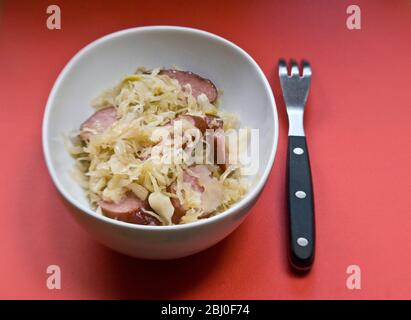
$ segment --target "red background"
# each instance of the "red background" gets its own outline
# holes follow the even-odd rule
[[[355,1],[362,9],[362,30],[351,31],[346,28],[346,9],[353,1],[190,1],[84,1],[7,1],[2,4],[0,20],[0,134],[1,138],[0,183],[0,298],[94,298],[145,298],[244,299],[411,298],[410,254],[411,250],[411,99],[410,95],[411,53],[411,1]],[[60,70],[79,49],[99,37],[124,28],[156,24],[188,26],[207,30],[233,41],[252,55],[268,77],[277,99],[280,124],[280,137],[275,163],[266,188],[249,218],[228,238],[209,250],[184,259],[162,262],[136,260],[113,252],[97,243],[77,225],[67,212],[72,208],[57,194],[44,164],[41,145],[41,123],[47,96]],[[306,129],[309,143],[314,181],[317,224],[317,254],[314,268],[308,276],[300,277],[290,272],[287,265],[284,198],[287,122],[275,65],[280,57],[306,58],[312,63],[314,75],[306,117]],[[62,11],[62,31],[46,29],[46,7],[51,4],[59,4]],[[62,290],[46,289],[46,267],[52,264],[60,265],[62,273]],[[362,270],[362,290],[347,290],[346,285],[346,268],[354,263]]]

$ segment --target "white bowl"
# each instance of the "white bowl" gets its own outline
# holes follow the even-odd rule
[[[259,196],[271,170],[276,151],[278,135],[278,121],[275,101],[267,79],[255,61],[243,50],[229,41],[210,33],[194,29],[169,26],[151,26],[124,30],[100,38],[79,51],[64,68],[56,81],[48,99],[43,121],[43,146],[47,167],[54,182],[61,194],[79,210],[70,210],[77,221],[100,242],[117,251],[133,257],[153,259],[168,259],[181,257],[193,254],[212,246],[230,234],[244,219]],[[163,227],[134,225],[110,219],[96,213],[91,209],[83,191],[71,175],[74,162],[65,149],[62,136],[77,128],[93,111],[89,102],[102,90],[116,84],[124,75],[133,72],[139,65],[151,68],[161,66],[169,67],[174,65],[184,70],[189,70],[213,81],[219,89],[223,89],[224,93],[221,98],[221,108],[235,113],[239,116],[242,126],[260,129],[259,144],[259,167],[255,183],[244,198],[227,211],[213,217],[189,224]]]

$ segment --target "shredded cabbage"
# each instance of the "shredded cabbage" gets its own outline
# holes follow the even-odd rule
[[[75,177],[84,189],[93,207],[100,212],[98,201],[118,202],[128,193],[132,193],[142,200],[153,201],[160,199],[161,203],[149,204],[160,217],[162,211],[167,212],[167,217],[161,217],[166,224],[171,224],[169,200],[178,199],[187,210],[179,223],[188,223],[220,213],[236,203],[247,191],[247,183],[240,175],[239,167],[230,165],[224,172],[215,164],[205,164],[211,175],[197,176],[199,182],[205,189],[204,193],[197,192],[183,178],[184,172],[190,172],[191,163],[184,156],[181,163],[158,161],[155,155],[163,156],[173,149],[171,122],[182,115],[195,115],[199,116],[212,115],[221,117],[224,121],[224,130],[238,128],[238,119],[234,115],[220,112],[218,106],[209,102],[206,95],[202,94],[195,98],[191,93],[190,85],[183,87],[177,81],[165,75],[158,75],[159,68],[147,73],[144,69],[138,69],[136,73],[128,75],[117,85],[101,93],[91,104],[98,110],[110,106],[116,109],[117,119],[110,127],[101,132],[93,132],[89,140],[72,139],[70,152],[76,160]],[[190,130],[197,130],[192,124],[183,122],[182,129],[184,134],[182,142],[189,146],[203,144],[202,140],[192,143],[191,136],[185,134]],[[157,128],[163,128],[172,138],[160,138],[155,133]],[[170,187],[174,182],[175,192],[170,192]]]

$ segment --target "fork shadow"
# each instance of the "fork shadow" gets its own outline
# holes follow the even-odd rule
[[[111,299],[177,299],[187,291],[191,290],[205,281],[218,269],[219,262],[222,255],[230,241],[230,236],[219,243],[208,249],[199,253],[187,257],[170,260],[147,260],[130,257],[116,252],[100,244],[94,246],[93,261],[98,261],[99,271],[104,279],[104,290],[109,294]],[[68,210],[80,211],[73,207],[64,199],[61,199]],[[83,214],[80,212],[73,212],[76,214]]]

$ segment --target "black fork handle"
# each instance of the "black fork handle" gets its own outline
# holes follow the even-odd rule
[[[289,225],[289,257],[291,264],[295,269],[305,271],[310,269],[314,261],[315,245],[315,232],[314,209],[312,180],[306,138],[303,136],[289,136],[288,145],[287,174],[287,181],[288,185],[287,189],[288,201]]]

